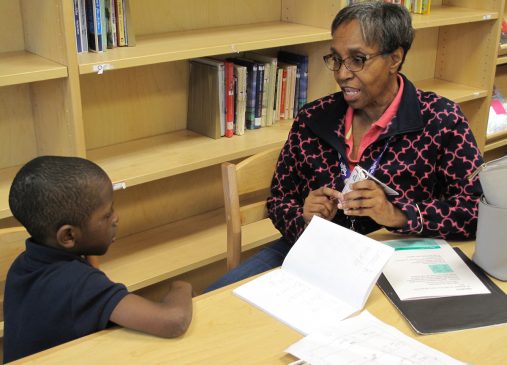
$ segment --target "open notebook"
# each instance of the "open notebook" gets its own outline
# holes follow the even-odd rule
[[[395,249],[367,237],[315,216],[288,254],[280,268],[271,271],[235,289],[235,294],[302,333],[306,334],[334,326],[343,319],[362,309],[384,266]]]

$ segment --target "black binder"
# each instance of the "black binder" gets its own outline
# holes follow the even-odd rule
[[[383,273],[379,278],[377,284],[387,297],[398,309],[417,333],[422,334],[427,334],[460,330],[502,324],[507,323],[507,295],[487,277],[485,273],[458,248],[453,248],[474,273],[490,291],[490,294],[471,295],[410,300],[401,301]]]

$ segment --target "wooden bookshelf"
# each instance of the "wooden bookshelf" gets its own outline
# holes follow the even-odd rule
[[[114,182],[123,182],[127,186],[131,186],[192,171],[234,159],[243,158],[258,152],[270,146],[280,145],[285,141],[291,123],[287,121],[281,121],[273,126],[254,130],[247,130],[245,135],[215,140],[188,130],[184,130],[97,149],[88,152],[88,157],[102,166],[108,173]]]
[[[285,22],[271,22],[266,23],[230,26],[210,29],[202,29],[161,34],[140,36],[136,41],[136,47],[121,47],[102,53],[84,53],[79,56],[79,72],[83,74],[97,72],[98,65],[106,65],[112,69],[127,68],[165,62],[175,61],[218,54],[236,53],[264,48],[271,48],[327,40],[331,38],[329,30],[325,28],[320,28]]]
[[[0,53],[0,87],[4,86],[41,81],[59,78],[64,78],[68,76],[67,71],[67,67],[56,63],[34,54],[24,51],[17,51],[15,52]]]
[[[438,5],[438,1],[434,1],[435,5],[432,0],[430,15],[414,14],[413,17],[413,25],[415,29],[419,29],[430,28],[475,22],[478,22],[488,20],[497,19],[499,15],[499,12],[494,10],[466,8],[458,6]],[[461,2],[457,1],[454,3],[458,4]]]
[[[116,183],[125,183],[126,189],[115,192],[115,205],[120,216],[119,239],[102,259],[102,267],[112,279],[126,283],[130,290],[137,290],[187,272],[193,272],[225,258],[226,240],[219,163],[240,159],[267,148],[283,144],[291,124],[287,121],[231,138],[211,139],[187,130],[188,60],[196,57],[228,55],[249,50],[273,55],[281,48],[309,55],[309,101],[338,90],[332,74],[322,62],[322,56],[329,51],[330,25],[337,11],[346,4],[345,0],[266,0],[196,1],[162,0],[130,1],[137,46],[77,55],[72,2],[67,0],[14,0],[0,3],[0,19],[5,31],[0,33],[0,209],[0,223],[11,219],[8,203],[8,192],[11,181],[19,167],[37,155],[54,154],[87,157],[101,165]],[[486,140],[486,123],[497,60],[500,16],[504,10],[504,0],[433,0],[430,15],[413,15],[416,37],[402,72],[420,88],[433,91],[459,103],[468,118],[481,148],[490,148],[505,137]],[[269,224],[247,232],[250,248],[275,238],[277,234]],[[103,66],[105,72],[98,74],[98,66]]]
[[[430,90],[440,95],[445,95],[449,99],[457,103],[460,103],[485,97],[489,95],[489,90],[474,87],[467,85],[445,81],[440,79],[430,79],[417,81],[415,83],[417,87],[423,90]]]

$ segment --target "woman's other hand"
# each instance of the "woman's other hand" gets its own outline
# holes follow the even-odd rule
[[[382,188],[372,180],[364,180],[354,183],[351,192],[344,194],[339,193],[338,204],[338,208],[343,209],[345,214],[349,216],[367,216],[371,218],[380,225],[390,227],[404,227],[407,223],[407,218],[403,212],[392,204],[387,198]]]
[[[321,188],[311,191],[305,200],[303,208],[303,216],[306,224],[309,224],[313,216],[316,215],[322,218],[329,220],[333,219],[336,214],[337,210],[338,197],[341,196],[339,192],[333,189],[326,187],[321,187]]]

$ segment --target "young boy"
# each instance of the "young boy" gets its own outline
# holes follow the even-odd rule
[[[27,230],[31,236],[26,242],[26,250],[12,264],[6,279],[4,309],[4,362],[8,362],[101,330],[113,323],[129,328],[164,337],[175,337],[184,333],[190,324],[192,313],[192,288],[187,282],[173,282],[169,291],[160,303],[153,302],[128,292],[124,285],[111,282],[104,273],[88,264],[85,257],[89,255],[104,255],[115,238],[119,219],[113,208],[113,193],[112,184],[106,173],[97,165],[85,159],[73,157],[42,156],[34,159],[21,168],[13,180],[9,196],[9,205],[14,216]]]

